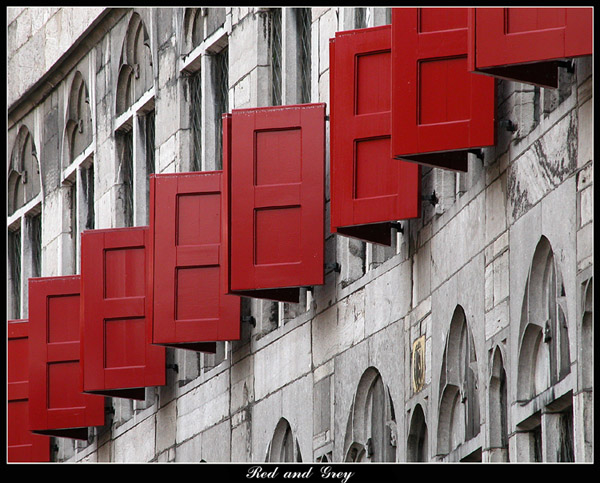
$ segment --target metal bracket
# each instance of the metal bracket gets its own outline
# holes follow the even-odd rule
[[[324,266],[325,270],[328,271],[333,271],[337,273],[340,273],[341,271],[341,265],[337,262],[333,263],[326,263]]]
[[[397,231],[401,233],[404,233],[404,229],[402,224],[398,222],[391,222],[390,224],[392,228],[396,228]]]
[[[166,367],[168,369],[173,369],[176,373],[180,372],[178,370],[178,364],[172,363],[171,364],[167,364]]]
[[[241,322],[246,323],[248,323],[254,327],[255,329],[256,325],[256,320],[253,315],[252,317],[251,315],[249,316],[244,316],[241,318]]]
[[[571,74],[575,72],[575,65],[574,60],[570,59],[572,60],[568,60],[558,61],[557,63],[559,68],[564,68],[567,72]]]
[[[516,132],[518,128],[517,129],[517,125],[513,123],[510,119],[507,119],[499,121],[499,125],[502,127],[507,131],[512,132]]]
[[[482,161],[484,161],[484,157],[483,150],[481,149],[472,149],[467,151],[471,154],[474,154],[476,157]]]
[[[424,201],[428,201],[430,204],[434,206],[438,204],[439,203],[439,199],[438,199],[436,194],[434,190],[431,195],[426,196],[422,196],[422,200]]]

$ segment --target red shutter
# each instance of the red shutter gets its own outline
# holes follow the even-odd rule
[[[82,350],[83,388],[85,392],[142,400],[146,397],[144,387],[165,385],[165,349],[151,344],[152,317],[151,280],[149,275],[150,251],[148,247],[149,227],[134,227],[84,231],[81,237],[82,319]]]
[[[470,9],[469,24],[470,43],[469,54],[470,70],[519,82],[529,83],[554,88],[558,87],[558,61],[564,59],[592,54],[592,22],[593,10],[589,8],[482,8]]]
[[[56,277],[29,278],[29,310],[30,330],[29,387],[29,400],[30,408],[29,419],[30,429],[34,432],[45,435],[86,440],[88,436],[88,427],[104,425],[104,398],[96,395],[83,394],[80,358],[80,275]]]
[[[420,168],[418,164],[394,160],[391,154],[391,26],[384,26],[336,33],[335,39],[330,39],[330,98],[331,104],[330,127],[330,165],[331,231],[377,243],[389,245],[391,241],[391,221],[420,217]]]
[[[225,161],[224,168],[228,182],[229,203],[230,293],[291,302],[299,302],[299,287],[324,284],[324,184],[325,104],[300,105],[234,110],[230,117],[224,116]]]
[[[237,340],[240,336],[240,297],[227,294],[227,268],[226,225],[224,217],[226,210],[226,199],[222,191],[223,177],[221,171],[174,174],[161,174],[151,176],[151,226],[154,260],[153,264],[154,306],[153,343],[205,352],[216,352],[216,341]]]
[[[8,445],[7,462],[50,462],[50,438],[32,433],[29,429],[29,326],[28,320],[8,320],[7,365],[7,388],[8,392],[7,425],[7,441]]]
[[[468,8],[395,8],[392,12],[392,155],[397,158],[437,167],[461,171],[467,171],[467,151],[495,144],[495,83],[493,78],[469,73],[467,59],[468,45]]]

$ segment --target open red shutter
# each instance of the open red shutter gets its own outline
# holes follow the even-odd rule
[[[554,88],[558,87],[558,71],[559,61],[569,58],[592,54],[592,8],[530,8],[517,7],[513,8],[482,8],[470,9],[469,29],[470,39],[469,59],[471,70],[510,80]]]
[[[452,170],[467,171],[467,151],[495,144],[495,83],[493,78],[469,73],[467,60],[468,46],[468,8],[395,8],[392,12],[392,155],[396,158]]]
[[[324,194],[325,104],[304,104],[287,106],[234,110],[229,117],[224,118],[225,159],[224,168],[227,177],[229,198],[230,293],[290,302],[299,302],[299,287],[324,284]]]
[[[88,427],[104,425],[104,397],[82,393],[82,376],[80,358],[80,292],[81,280],[79,275],[57,277],[29,278],[29,286],[30,354],[29,361],[29,425],[31,431],[40,434],[86,440],[88,436]]]
[[[165,385],[165,348],[151,344],[152,319],[151,280],[149,276],[150,251],[148,247],[149,227],[134,227],[83,231],[81,238],[82,317],[82,350],[83,388],[85,392],[142,400],[145,398],[145,387]]]
[[[150,225],[153,241],[154,324],[153,343],[205,352],[216,352],[216,341],[237,340],[240,336],[240,297],[227,294],[227,259],[225,214],[226,210],[226,199],[222,192],[223,177],[221,171],[152,175],[151,180],[151,220]]]
[[[331,231],[372,242],[389,245],[391,241],[391,221],[420,217],[420,168],[418,164],[394,160],[391,155],[391,26],[384,26],[336,33],[336,37],[330,40],[330,99],[331,104],[330,125],[330,163]]]
[[[7,413],[7,446],[7,462],[50,462],[50,441],[49,437],[31,433],[29,428],[29,320],[8,320],[7,366],[7,398],[8,402]]]

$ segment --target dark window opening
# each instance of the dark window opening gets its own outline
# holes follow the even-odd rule
[[[272,10],[271,15],[270,43],[271,65],[271,106],[282,105],[282,28],[281,9],[277,8]]]
[[[355,28],[357,29],[366,28],[367,26],[367,9],[365,8],[355,8]]]
[[[32,277],[40,277],[42,272],[42,236],[41,213],[30,218],[31,228],[32,263]]]
[[[120,173],[122,186],[124,225],[125,227],[129,227],[133,226],[134,217],[133,216],[133,135],[132,131],[119,133],[121,144],[120,169]]]
[[[84,229],[88,230],[95,228],[94,190],[94,167],[92,163],[89,167],[83,169],[81,173],[82,181],[82,190],[85,202],[86,210],[86,214],[84,222]]]
[[[310,8],[300,8],[296,10],[296,16],[298,39],[299,80],[300,98],[300,103],[309,103],[311,95],[311,25],[312,16]]]
[[[216,136],[215,157],[216,170],[222,170],[222,115],[228,111],[228,91],[229,87],[228,70],[228,49],[226,48],[215,55],[214,71],[215,103]]]
[[[574,453],[573,430],[573,410],[571,405],[569,408],[560,415],[561,420],[560,423],[560,451],[558,457],[559,462],[575,462]]]
[[[8,231],[8,247],[10,263],[11,277],[12,301],[12,318],[16,319],[20,318],[21,283],[21,230]]]
[[[146,168],[145,193],[146,199],[146,206],[149,207],[150,201],[150,175],[156,172],[155,159],[155,111],[151,110],[145,117],[145,146]],[[147,210],[146,217],[147,223],[149,223],[149,210]]]
[[[202,140],[201,138],[202,132],[202,94],[201,71],[198,71],[189,77],[190,101],[190,129],[192,150],[191,155],[191,160],[190,171],[201,171]]]

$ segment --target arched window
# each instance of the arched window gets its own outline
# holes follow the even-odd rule
[[[7,181],[8,228],[7,239],[8,284],[7,299],[8,317],[12,319],[25,318],[27,314],[27,282],[30,277],[36,277],[42,275],[41,178],[36,145],[29,129],[23,125],[19,130],[8,160]]]
[[[548,238],[542,236],[536,247],[526,283],[522,306],[519,333],[519,352],[517,382],[517,400],[524,406],[531,400],[554,386],[570,372],[570,358],[568,328],[566,316],[566,294],[560,271]],[[565,394],[557,394],[557,399],[550,401],[544,400],[544,405],[552,408],[548,411],[541,411],[538,404],[529,405],[536,415],[530,415],[522,421],[517,421],[517,426],[528,430],[528,436],[536,449],[529,458],[534,461],[573,461],[574,457],[572,396],[572,392]],[[534,416],[540,421],[534,425],[527,422],[534,420]]]
[[[581,334],[581,338],[582,342],[581,347],[581,371],[582,379],[581,384],[583,389],[593,389],[593,298],[593,277],[585,282],[583,294],[583,312]]]
[[[204,40],[204,19],[203,8],[189,8],[186,8],[184,16],[184,32],[185,36],[184,45],[184,52],[189,53]]]
[[[542,237],[536,248],[526,285],[521,314],[517,398],[522,401],[530,399],[564,378],[570,371],[569,337],[566,316],[566,299],[564,285],[549,242],[546,237]]]
[[[63,162],[63,166],[67,166],[77,159],[91,143],[93,139],[91,110],[90,101],[88,90],[82,74],[78,71],[73,79],[71,86],[68,103],[66,125],[66,133],[64,146],[67,151],[64,156]]]
[[[115,109],[117,116],[115,137],[117,145],[117,179],[120,185],[118,197],[122,206],[118,214],[123,218],[116,220],[117,226],[145,225],[149,223],[149,175],[155,172],[155,121],[154,98],[154,77],[150,36],[140,15],[134,11],[131,17],[122,47],[117,78]]]
[[[76,71],[71,81],[65,118],[65,129],[63,141],[62,177],[63,189],[63,211],[70,212],[70,216],[62,218],[66,226],[62,229],[61,239],[64,249],[63,253],[71,253],[70,257],[63,257],[62,273],[69,274],[79,273],[80,253],[79,238],[82,231],[86,229],[91,229],[95,228],[94,187],[95,180],[94,173],[94,148],[93,144],[94,136],[90,95],[84,77],[80,71]]]
[[[420,404],[417,404],[413,410],[410,421],[410,425],[407,444],[407,460],[411,462],[424,462],[428,461],[428,434],[425,416],[422,408]]]
[[[37,150],[32,137],[27,127],[23,126],[19,131],[15,143],[11,152],[8,177],[8,214],[10,215],[35,198],[40,192],[40,169],[37,157]]]
[[[493,461],[509,461],[508,450],[508,425],[507,388],[506,373],[500,348],[496,347],[493,357],[492,366],[492,371],[489,383],[489,421],[490,449],[493,454]]]
[[[440,395],[438,429],[438,455],[445,455],[479,434],[480,428],[480,418],[478,384],[478,373],[477,360],[472,335],[469,329],[464,312],[461,306],[457,306],[452,319],[443,357],[439,391]]]
[[[298,442],[294,436],[290,425],[286,418],[281,418],[276,427],[267,452],[267,462],[302,462],[302,458]]]
[[[345,447],[345,461],[396,462],[396,423],[393,405],[389,391],[384,384],[380,374],[375,368],[371,367],[365,371],[359,383],[354,399],[348,421],[344,446]]]

